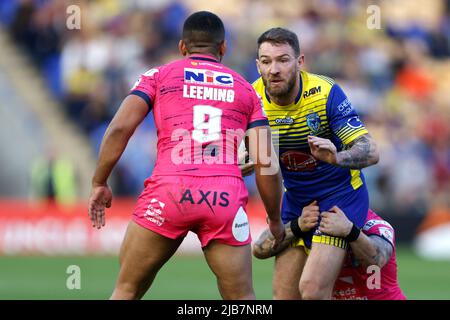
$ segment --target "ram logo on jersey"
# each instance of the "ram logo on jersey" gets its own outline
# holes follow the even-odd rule
[[[303,93],[303,97],[306,98],[310,96],[314,95],[321,92],[321,86],[317,86],[312,88],[308,91],[306,91]]]
[[[214,71],[210,70],[202,69],[184,68],[184,83],[199,84],[213,85],[231,87],[234,85],[233,78],[231,74]]]

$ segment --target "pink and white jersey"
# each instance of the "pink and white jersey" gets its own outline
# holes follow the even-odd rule
[[[350,251],[347,256],[340,274],[335,284],[334,290],[333,299],[357,299],[380,300],[405,300],[406,298],[400,288],[398,283],[395,244],[395,236],[393,227],[387,222],[370,210],[369,211],[365,224],[362,230],[363,233],[369,236],[377,236],[381,237],[390,243],[393,248],[393,252],[387,264],[380,270],[379,277],[377,277],[375,268],[365,268],[361,266]]]
[[[153,112],[158,135],[156,164],[152,175],[229,176],[242,176],[237,164],[237,150],[247,129],[268,124],[267,118],[263,112],[261,101],[251,85],[239,74],[223,65],[211,56],[203,55],[192,55],[192,56],[149,70],[141,76],[132,89],[130,93],[138,96],[145,100]]]

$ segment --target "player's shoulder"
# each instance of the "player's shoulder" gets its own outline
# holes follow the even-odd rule
[[[309,84],[310,87],[324,86],[330,89],[336,84],[335,80],[327,76],[313,73],[304,71],[302,71],[302,75],[303,77],[306,81],[305,82]]]
[[[262,77],[260,77],[252,83],[252,85],[256,92],[261,96],[263,95],[265,88],[264,84],[262,80]]]
[[[369,235],[373,234],[381,236],[389,240],[392,244],[395,235],[395,231],[391,224],[379,216],[371,210],[369,210],[367,218],[365,223],[362,229],[363,232]]]
[[[224,68],[222,72],[231,74],[232,75],[234,84],[234,89],[239,91],[237,92],[242,93],[243,93],[248,96],[256,97],[258,96],[255,90],[250,82],[242,75],[237,71],[228,67],[223,65]]]
[[[151,78],[159,77],[170,68],[173,63],[176,63],[176,61],[172,61],[174,62],[170,62],[161,65],[148,67],[148,68],[143,74],[142,72],[142,76],[146,77]]]
[[[374,212],[371,210],[369,210],[367,218],[365,223],[363,227],[363,230],[368,230],[375,226],[383,226],[387,227],[391,229],[394,229],[391,224],[382,218]]]
[[[164,73],[175,69],[184,68],[186,65],[187,58],[182,58],[180,59],[176,59],[168,62],[157,67],[158,70],[162,73]]]
[[[242,75],[237,71],[231,68],[224,65],[219,65],[224,67],[222,72],[228,73],[232,75],[237,85],[240,85],[246,88],[247,89],[252,88],[251,83]]]

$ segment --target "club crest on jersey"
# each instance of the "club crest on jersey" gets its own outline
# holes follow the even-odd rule
[[[317,112],[312,112],[306,116],[306,122],[308,127],[312,132],[313,134],[318,132],[321,126],[320,117]]]
[[[204,69],[184,68],[184,83],[196,84],[213,85],[231,87],[233,86],[233,78],[231,74],[209,70]]]

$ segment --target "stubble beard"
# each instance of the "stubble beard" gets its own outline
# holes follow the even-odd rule
[[[296,81],[296,77],[298,73],[298,71],[294,71],[296,72],[293,72],[288,80],[284,85],[277,88],[271,87],[273,86],[268,85],[268,81],[263,78],[263,82],[266,89],[270,96],[271,96],[278,99],[284,99],[290,96],[291,93],[295,86]]]

